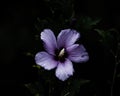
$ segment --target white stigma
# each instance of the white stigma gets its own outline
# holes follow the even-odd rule
[[[64,47],[60,52],[58,56],[59,57],[60,57],[64,56],[65,52],[65,51]]]

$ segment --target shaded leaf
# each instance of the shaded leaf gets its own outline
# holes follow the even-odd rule
[[[85,84],[90,82],[90,80],[85,80],[78,79],[74,80],[70,81],[72,82],[68,82],[68,83],[64,88],[61,94],[61,96],[76,96],[76,94],[80,91],[80,87]]]
[[[45,96],[43,95],[44,93],[44,92],[43,88],[39,82],[35,82],[33,83],[25,84],[25,85],[30,91],[34,96]]]
[[[79,18],[77,26],[81,27],[80,28],[80,29],[85,30],[90,30],[91,29],[98,24],[98,23],[102,20],[98,18],[94,19],[92,19],[92,18],[87,16],[83,16]]]

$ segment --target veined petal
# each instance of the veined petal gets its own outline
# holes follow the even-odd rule
[[[87,54],[86,50],[83,45],[75,44],[71,46],[66,49],[68,53],[69,56],[67,57],[72,61],[78,63],[80,63],[88,61],[89,59],[88,52]]]
[[[61,31],[58,36],[57,39],[58,46],[59,48],[63,47],[67,47],[75,43],[80,36],[80,35],[76,30],[70,29],[64,29],[66,30],[61,30]]]
[[[35,60],[36,64],[37,64],[43,67],[47,70],[50,70],[56,67],[57,65],[57,61],[54,60],[52,55],[49,54],[45,52],[38,52],[35,57]]]
[[[56,70],[56,77],[61,80],[64,81],[72,75],[73,75],[74,70],[73,67],[72,62],[68,59],[66,59],[65,62],[61,63],[63,62],[59,62]]]
[[[44,46],[47,52],[50,54],[54,55],[55,54],[55,50],[57,47],[56,39],[53,32],[49,29],[45,29],[45,31],[44,29],[42,33],[41,31],[41,39],[44,43]]]

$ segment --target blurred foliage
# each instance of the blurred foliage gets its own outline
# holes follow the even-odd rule
[[[81,86],[85,84],[90,82],[90,80],[84,80],[76,79],[71,82],[68,82],[68,85],[64,87],[62,93],[61,91],[61,96],[77,96],[78,92],[79,94],[80,88]],[[73,90],[74,90],[74,91],[73,92]]]
[[[116,38],[114,38],[116,37],[112,34],[118,31],[114,29],[102,30],[98,29],[94,29],[97,33],[98,31],[98,33],[101,37],[100,42],[103,43],[104,46],[108,48],[113,48],[112,47],[114,43],[115,44],[114,42]],[[111,49],[109,49],[109,50],[110,50]]]
[[[55,96],[58,94],[59,92],[59,95],[57,96],[77,96],[77,95],[80,91],[81,86],[85,84],[90,83],[90,80],[74,79],[76,80],[73,80],[66,82],[64,86],[62,86],[63,88],[57,93],[56,94],[56,95],[55,94],[56,89],[55,88],[55,84],[51,84],[53,83],[57,83],[55,82],[50,81],[46,82],[49,84],[47,85],[46,83],[46,87],[50,88],[48,89],[48,93],[46,92],[47,90],[46,91],[42,83],[41,82],[37,82],[31,83],[25,85],[30,91],[34,96]],[[56,82],[59,84],[61,83]],[[61,86],[59,85],[58,85],[59,87]]]
[[[78,20],[78,21],[76,25],[78,29],[79,28],[83,31],[89,31],[101,21],[101,19],[99,18],[92,18],[88,16],[81,16]]]

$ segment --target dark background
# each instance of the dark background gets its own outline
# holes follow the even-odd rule
[[[37,17],[43,18],[46,17],[50,17],[51,13],[48,5],[45,0],[40,0],[42,1],[16,2],[4,2],[0,3],[0,90],[1,88],[0,93],[1,96],[6,96],[6,94],[10,94],[18,96],[18,93],[20,96],[24,95],[27,96],[31,96],[28,90],[24,86],[25,83],[31,82],[35,80],[36,78],[36,74],[35,76],[36,71],[31,67],[34,63],[34,58],[29,56],[26,56],[25,53],[30,51],[28,50],[36,49],[33,47],[37,45],[34,39],[34,35],[36,34],[34,31],[35,27],[34,24],[36,20]],[[105,0],[89,0],[91,1],[83,0],[77,0],[75,1],[74,2],[74,8],[76,16],[78,17],[82,15],[90,16],[94,18],[94,17],[98,17],[102,18],[102,22],[100,26],[103,28],[109,28],[113,27],[118,29],[119,31],[120,25],[120,19],[119,4],[116,0],[107,2],[103,1]],[[92,44],[88,44],[89,42],[86,43],[89,47],[90,52],[92,53],[96,53],[97,57],[93,54],[93,58],[98,58],[96,59],[91,59],[96,63],[98,63],[98,65],[94,65],[89,66],[93,71],[89,74],[86,75],[90,75],[92,79],[95,79],[96,84],[97,84],[99,96],[108,96],[103,94],[109,94],[109,88],[107,89],[105,80],[107,79],[111,79],[112,74],[109,77],[108,73],[113,71],[113,66],[110,61],[110,64],[108,69],[108,64],[101,63],[104,59],[102,47],[96,42],[95,38],[96,38],[95,34],[89,34],[90,37],[91,35],[91,41],[95,42]],[[108,62],[110,57],[107,53],[108,57]],[[93,48],[94,52],[91,51],[91,48]],[[102,69],[102,73],[98,72]],[[90,71],[89,67],[88,69],[87,67],[88,71]],[[98,83],[100,79],[101,83]],[[96,71],[97,73],[99,75],[96,75]],[[104,80],[100,78],[105,78]],[[5,95],[1,95],[2,93]],[[114,96],[118,96],[120,95],[116,95]]]

